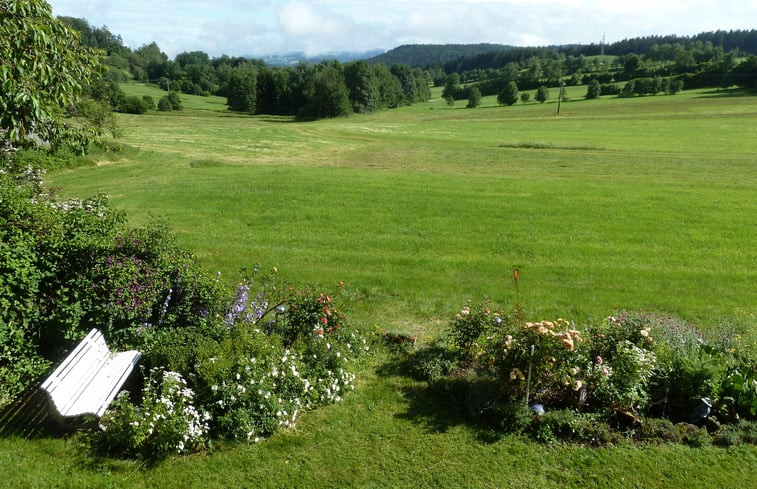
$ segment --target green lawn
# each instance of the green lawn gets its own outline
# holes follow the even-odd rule
[[[509,276],[515,266],[521,270],[520,296],[529,320],[560,316],[579,321],[600,318],[621,307],[674,313],[708,328],[721,320],[754,323],[757,312],[757,158],[757,97],[731,92],[690,91],[676,96],[582,101],[585,87],[571,87],[559,116],[554,102],[499,107],[491,96],[478,109],[465,109],[463,100],[450,108],[438,96],[428,103],[375,114],[313,122],[296,122],[280,117],[249,117],[223,111],[223,99],[184,96],[186,111],[120,117],[127,149],[122,156],[97,155],[97,164],[47,175],[63,196],[83,196],[105,191],[135,225],[152,214],[164,216],[187,248],[233,284],[242,266],[275,266],[290,280],[329,286],[342,279],[347,284],[345,309],[359,328],[379,327],[436,336],[466,300],[490,296],[509,304],[515,299]],[[408,379],[392,358],[380,353],[366,366],[354,392],[341,403],[304,415],[295,431],[280,433],[258,445],[224,447],[214,454],[173,459],[144,471],[133,463],[93,459],[76,438],[29,441],[0,438],[0,487],[603,487],[748,487],[756,483],[757,448],[730,449],[624,445],[608,448],[541,445],[510,437],[499,439],[454,415],[421,384]],[[160,90],[128,85],[129,93],[162,96]]]

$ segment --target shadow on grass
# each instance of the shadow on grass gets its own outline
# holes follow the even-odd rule
[[[752,97],[757,96],[757,90],[751,89],[738,88],[724,89],[717,88],[708,91],[702,92],[702,94],[693,98],[712,98],[735,97]]]
[[[447,433],[452,427],[463,426],[474,432],[479,440],[486,443],[494,443],[503,437],[501,430],[497,430],[495,414],[491,408],[491,400],[496,396],[497,387],[493,382],[481,381],[472,381],[463,375],[431,383],[419,380],[413,375],[414,365],[412,357],[398,354],[387,362],[377,368],[377,374],[382,377],[397,377],[404,381],[400,389],[407,406],[407,411],[394,414],[397,418],[411,421],[422,427],[429,433]]]

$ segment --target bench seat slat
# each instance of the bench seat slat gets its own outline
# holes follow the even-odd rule
[[[141,353],[133,350],[116,353],[110,352],[101,333],[94,328],[75,348],[61,364],[43,383],[41,387],[48,393],[55,407],[62,416],[76,416],[84,414],[93,414],[99,417],[102,416],[141,357]]]

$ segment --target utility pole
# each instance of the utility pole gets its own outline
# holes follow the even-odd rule
[[[564,84],[564,83],[561,75],[560,80],[560,86],[558,98],[557,114],[559,115],[560,113],[561,103],[563,98]]]

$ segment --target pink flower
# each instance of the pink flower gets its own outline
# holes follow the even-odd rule
[[[601,356],[597,356],[596,358],[596,362],[598,365],[602,365],[603,364],[603,360],[602,360]]]

